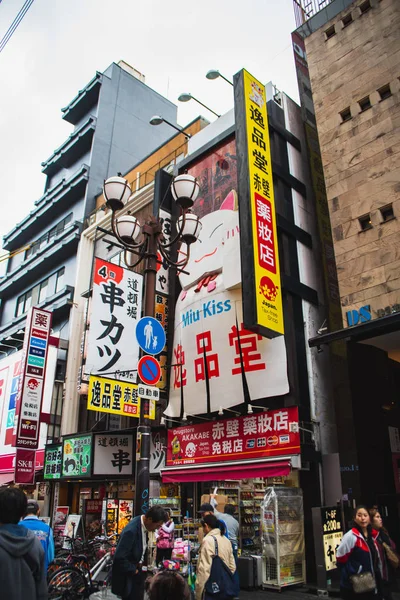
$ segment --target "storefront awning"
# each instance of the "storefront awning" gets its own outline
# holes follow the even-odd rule
[[[4,474],[0,474],[0,486],[9,484],[9,483],[13,482],[14,477],[14,473],[8,473]]]
[[[162,470],[162,481],[166,483],[191,482],[195,482],[215,480],[244,479],[263,477],[272,477],[285,476],[289,474],[291,469],[291,464],[290,459],[280,461],[247,464],[243,462],[238,464],[222,465],[221,464],[189,468],[167,468]]]

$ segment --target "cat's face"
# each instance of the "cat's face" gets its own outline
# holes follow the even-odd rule
[[[189,274],[182,273],[179,277],[182,288],[186,290],[208,275],[223,272],[226,287],[231,287],[227,282],[240,279],[240,254],[238,214],[237,210],[218,210],[201,218],[202,226],[200,237],[190,248],[190,259],[185,269]]]

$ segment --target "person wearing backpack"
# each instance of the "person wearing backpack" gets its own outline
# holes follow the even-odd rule
[[[205,536],[200,547],[197,569],[197,575],[195,593],[196,600],[227,600],[237,596],[237,587],[233,575],[236,569],[231,543],[225,535],[225,524],[217,519],[214,514],[207,514],[202,520],[202,525]]]
[[[174,546],[174,530],[175,526],[171,516],[170,512],[167,508],[166,513],[166,519],[162,526],[156,531],[156,545],[157,549],[156,554],[156,565],[160,565],[163,561],[171,559],[172,554],[172,550]]]
[[[53,533],[51,527],[39,519],[40,511],[39,504],[34,500],[28,500],[26,515],[24,519],[18,525],[25,527],[34,533],[41,543],[45,553],[45,569],[47,574],[48,565],[54,560],[55,552]]]
[[[27,498],[23,491],[14,487],[0,487],[0,597],[6,600],[47,600],[48,596],[45,569],[45,562],[44,551],[40,542],[31,531],[18,525],[21,518],[25,515],[27,507]]]

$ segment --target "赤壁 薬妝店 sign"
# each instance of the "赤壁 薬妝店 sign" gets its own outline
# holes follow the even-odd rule
[[[238,171],[238,189],[241,253],[244,327],[271,339],[284,333],[284,327],[277,231],[272,168],[265,87],[243,68],[234,78],[236,137]]]
[[[167,459],[167,466],[208,463],[224,461],[256,459],[286,455],[300,454],[300,440],[298,426],[298,407],[289,407],[257,414],[205,423],[200,425],[189,425],[168,430]]]

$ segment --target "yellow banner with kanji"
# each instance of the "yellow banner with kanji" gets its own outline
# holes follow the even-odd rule
[[[140,418],[140,399],[137,392],[137,384],[95,376],[90,376],[87,406],[87,409],[116,415]]]
[[[271,337],[284,333],[284,327],[282,303],[282,289],[281,285],[273,181],[265,88],[262,84],[243,69],[244,87],[244,103],[246,115],[246,128],[249,174],[251,213],[253,240],[253,252],[255,282],[257,325],[270,331]]]

